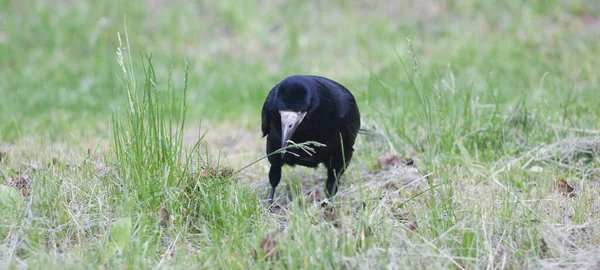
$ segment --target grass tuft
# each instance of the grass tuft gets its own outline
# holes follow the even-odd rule
[[[186,61],[181,97],[179,97],[174,85],[172,67],[170,71],[166,89],[160,89],[152,62],[152,56],[146,55],[142,61],[144,72],[144,81],[139,90],[132,61],[128,36],[126,31],[124,45],[119,34],[119,47],[117,51],[118,62],[123,72],[124,85],[128,108],[125,117],[113,114],[112,118],[113,130],[113,147],[115,162],[114,166],[124,181],[123,185],[125,189],[138,197],[140,202],[154,210],[162,204],[165,197],[165,191],[180,184],[186,171],[183,147],[183,136],[187,106],[186,100],[188,73],[188,66]]]

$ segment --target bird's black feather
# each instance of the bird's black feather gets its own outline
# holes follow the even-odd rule
[[[270,90],[262,109],[262,134],[266,137],[266,151],[268,155],[281,148],[282,132],[280,111],[306,112],[305,116],[289,140],[299,143],[310,141],[316,141],[327,146],[315,148],[315,153],[311,155],[299,149],[288,149],[294,154],[276,155],[271,155],[267,158],[271,164],[269,178],[272,188],[270,199],[272,199],[273,193],[281,178],[281,167],[285,165],[292,166],[299,165],[309,167],[316,167],[322,163],[328,170],[328,177],[326,188],[329,196],[333,196],[337,190],[337,182],[350,162],[354,151],[353,147],[360,128],[360,114],[355,100],[350,91],[340,84],[324,77],[295,75],[287,77]]]

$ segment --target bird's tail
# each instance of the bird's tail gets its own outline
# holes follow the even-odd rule
[[[358,133],[360,134],[369,135],[373,135],[377,134],[377,133],[371,130],[367,129],[359,128],[359,129]]]

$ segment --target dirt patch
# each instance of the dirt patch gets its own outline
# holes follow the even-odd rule
[[[211,163],[215,163],[230,167],[235,171],[252,163],[261,158],[265,155],[264,140],[259,130],[255,132],[236,126],[232,123],[224,123],[215,124],[213,123],[204,124],[200,127],[192,128],[187,129],[184,135],[184,146],[189,149],[198,143],[203,157],[209,159]],[[244,169],[241,173],[242,178],[246,179],[257,179],[268,171],[268,162],[264,160]]]
[[[410,187],[415,189],[427,185],[426,179],[424,176],[416,167],[404,164],[396,164],[395,166],[375,172],[363,172],[361,175],[366,181],[376,183],[380,186],[388,189],[395,190]]]

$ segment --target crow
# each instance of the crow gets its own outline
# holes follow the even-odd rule
[[[266,140],[266,151],[270,165],[269,180],[271,187],[267,203],[272,204],[275,190],[280,181],[283,164],[293,167],[297,165],[313,168],[317,168],[319,164],[323,163],[327,170],[326,195],[330,198],[336,194],[339,180],[350,162],[354,151],[353,146],[361,125],[359,110],[354,97],[347,88],[332,80],[320,76],[304,75],[293,75],[284,79],[270,90],[262,109],[262,133]],[[308,153],[302,149],[292,148],[281,154],[271,154],[276,151],[287,146],[290,140],[296,144],[311,141],[315,141],[326,146],[314,148],[314,153]]]

